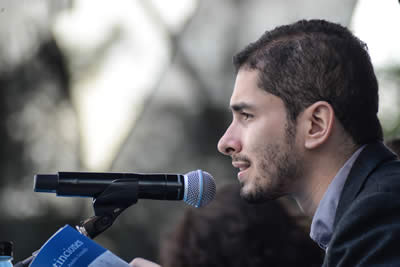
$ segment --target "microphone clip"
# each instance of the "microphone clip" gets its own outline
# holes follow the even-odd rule
[[[95,216],[89,218],[81,222],[79,226],[76,226],[76,229],[83,234],[93,239],[98,235],[110,227],[118,216],[127,208],[136,203],[138,199],[138,179],[117,179],[110,184],[104,191],[97,196],[93,197],[93,205]]]

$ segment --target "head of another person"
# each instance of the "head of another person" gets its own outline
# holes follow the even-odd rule
[[[239,168],[238,178],[242,185],[241,195],[250,202],[258,202],[279,197],[304,188],[304,177],[310,176],[311,165],[330,154],[332,161],[344,163],[343,158],[347,157],[363,144],[379,141],[383,139],[382,129],[377,116],[378,108],[378,85],[366,46],[346,28],[337,24],[321,20],[302,20],[292,24],[278,27],[265,33],[256,41],[250,44],[233,58],[237,73],[235,85],[230,104],[234,118],[218,144],[218,148],[221,153],[231,156],[234,167]]]
[[[207,206],[200,209],[189,208],[185,211],[184,216],[175,229],[161,245],[160,260],[163,267],[227,266],[231,267],[284,266],[318,266],[322,264],[323,251],[310,239],[306,230],[301,224],[304,217],[290,215],[283,201],[271,201],[263,204],[255,205],[249,204],[239,197],[240,187],[237,183],[220,187],[215,199]]]

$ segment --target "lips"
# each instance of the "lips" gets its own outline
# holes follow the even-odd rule
[[[239,181],[241,181],[243,180],[245,171],[250,167],[250,163],[245,161],[233,161],[232,164],[234,167],[239,169],[238,177]]]
[[[241,171],[243,171],[247,169],[250,165],[250,163],[242,161],[233,161],[232,163],[233,167],[237,168]]]

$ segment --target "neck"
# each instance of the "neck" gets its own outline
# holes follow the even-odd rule
[[[328,187],[340,169],[355,151],[355,149],[350,152],[344,153],[337,149],[335,150],[326,150],[329,151],[335,151],[335,153],[324,153],[320,151],[322,153],[314,153],[315,155],[310,156],[308,162],[305,163],[305,170],[303,180],[304,180],[303,184],[299,185],[300,190],[298,190],[292,195],[304,213],[309,217],[313,217],[316,210]]]

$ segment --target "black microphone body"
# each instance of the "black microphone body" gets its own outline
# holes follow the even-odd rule
[[[121,182],[136,182],[138,185],[138,198],[145,199],[174,200],[182,200],[184,189],[184,176],[180,174],[149,174],[127,173],[114,173],[68,172],[60,172],[57,174],[36,174],[34,180],[34,192],[44,192],[55,193],[59,196],[69,196],[96,197],[102,193],[110,184]]]

